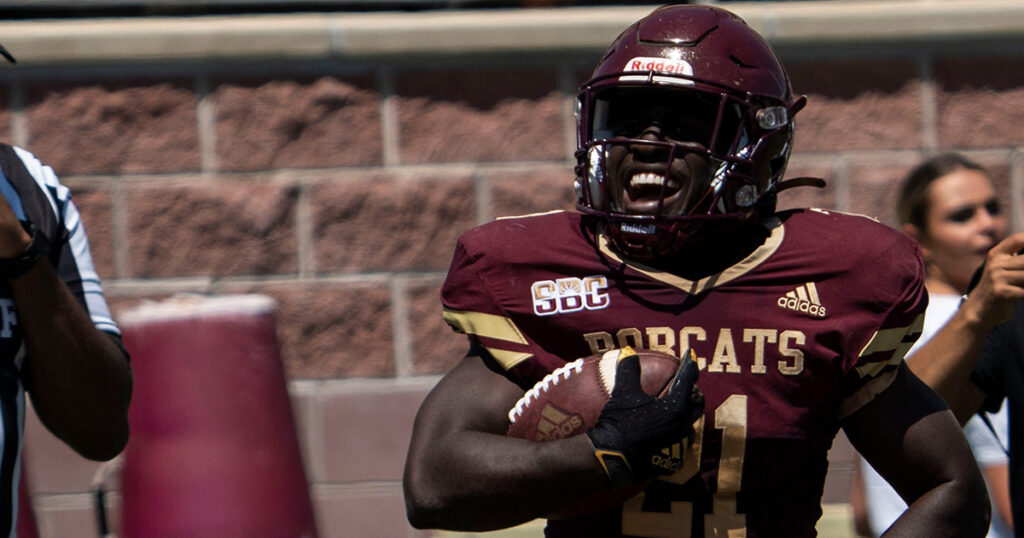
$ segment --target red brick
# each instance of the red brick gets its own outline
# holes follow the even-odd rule
[[[573,186],[574,177],[571,167],[563,165],[540,167],[524,172],[501,172],[490,174],[488,178],[490,182],[494,217],[521,215],[558,209],[574,210],[576,202]]]
[[[777,210],[783,210],[793,208],[815,207],[828,209],[833,208],[837,209],[835,195],[837,186],[834,168],[835,163],[826,161],[805,159],[795,155],[791,158],[785,174],[786,179],[801,177],[814,177],[826,180],[826,188],[804,187],[797,187],[781,192],[778,197]]]
[[[317,477],[319,482],[350,482],[396,480],[401,479],[415,414],[430,388],[420,385],[410,386],[394,383],[381,384],[351,392],[320,394],[323,438],[324,476]]]
[[[85,185],[72,186],[73,200],[78,208],[89,240],[90,248],[94,264],[101,279],[115,278],[114,255],[115,247],[112,232],[112,204],[109,192],[104,188],[98,188]]]
[[[430,177],[397,180],[380,177],[367,177],[320,184],[313,192],[315,250],[318,272],[353,272],[423,270],[447,270],[457,237],[476,223],[474,185],[468,178],[439,179]]]
[[[941,147],[1017,147],[1024,138],[1024,56],[1003,56],[999,57],[977,57],[949,58],[936,62],[934,70],[938,87],[939,141]]]
[[[325,76],[314,80],[296,80],[224,81],[215,88],[212,95],[216,110],[217,150],[220,168],[226,170],[247,170],[289,167],[321,167],[381,164],[382,158],[382,140],[380,118],[380,96],[367,78],[337,80],[333,77]]]
[[[367,283],[341,283],[325,281],[255,284],[232,283],[219,286],[218,293],[262,293],[274,298],[278,303],[276,318],[280,346],[286,374],[290,378],[363,378],[390,377],[395,375],[390,294],[387,284]]]
[[[899,162],[865,162],[850,167],[849,172],[850,196],[850,212],[875,217],[885,224],[896,227],[897,221],[895,209],[900,183],[917,161]]]
[[[395,82],[399,115],[399,133],[401,160],[405,163],[532,160],[551,160],[564,158],[564,122],[567,116],[562,95],[556,89],[555,72],[521,69],[497,70],[428,72],[400,75]]]
[[[130,272],[132,276],[159,277],[210,275],[269,274],[294,273],[297,269],[297,249],[295,233],[296,187],[242,180],[227,180],[210,183],[173,184],[166,186],[140,186],[129,191],[127,196]]]
[[[796,95],[808,94],[808,106],[796,116],[795,151],[868,150],[883,150],[917,148],[921,146],[921,120],[920,87],[913,60],[874,59],[866,60],[838,60],[795,62],[787,66]]]
[[[441,280],[436,281],[420,281],[410,284],[407,289],[410,330],[413,345],[412,362],[414,375],[443,374],[452,369],[465,355],[468,348],[467,336],[454,332],[442,319],[442,308],[439,295]]]
[[[149,173],[198,170],[199,166],[199,151],[195,93],[189,83],[177,81],[140,81],[99,83],[84,82],[79,85],[56,85],[50,84],[29,87],[29,103],[26,109],[31,140],[30,150],[61,174]]]

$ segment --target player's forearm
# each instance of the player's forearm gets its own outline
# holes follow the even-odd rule
[[[608,480],[593,455],[593,447],[586,436],[540,443],[477,432],[464,432],[445,441],[432,449],[432,454],[425,464],[407,468],[405,479],[406,501],[409,520],[415,527],[470,531],[484,531],[510,527],[544,516],[573,499],[605,488]]]
[[[27,384],[34,407],[43,423],[56,435],[85,457],[100,460],[112,458],[124,447],[128,436],[127,414],[132,385],[130,368],[123,354],[111,340],[94,326],[84,308],[77,302],[49,264],[40,262],[35,268],[10,283],[27,349]]]
[[[967,309],[961,309],[943,328],[911,356],[906,361],[912,372],[942,397],[962,426],[979,408],[983,399],[983,393],[971,382],[970,377],[980,351],[990,328],[975,317]]]

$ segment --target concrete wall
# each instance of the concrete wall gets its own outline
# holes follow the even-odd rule
[[[114,20],[0,22],[0,41],[20,59],[17,67],[0,69],[0,138],[28,148],[52,166],[74,191],[92,242],[94,256],[115,314],[178,292],[212,294],[262,293],[279,302],[279,339],[322,536],[421,536],[405,523],[399,478],[413,415],[426,392],[464,352],[465,342],[441,323],[437,293],[457,235],[475,225],[503,215],[571,207],[574,91],[615,33],[650,10],[649,6],[477,12],[299,15]],[[1010,209],[1014,230],[1024,228],[1024,9],[1020,1],[933,1],[728,3],[775,43],[808,107],[800,113],[790,175],[816,175],[830,180],[827,190],[800,189],[783,194],[784,207],[811,205],[869,214],[892,224],[895,183],[921,157],[939,150],[959,150],[991,168]],[[95,536],[88,488],[95,468],[60,445],[30,417],[27,436],[28,472],[44,536]],[[825,503],[845,503],[852,453],[841,438],[834,452]]]

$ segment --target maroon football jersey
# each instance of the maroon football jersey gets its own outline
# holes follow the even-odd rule
[[[707,404],[680,472],[656,480],[647,490],[615,510],[579,520],[548,521],[548,536],[738,536],[787,537],[814,536],[827,466],[827,453],[841,421],[889,383],[908,349],[919,335],[927,299],[923,285],[923,265],[916,244],[903,234],[868,218],[823,210],[781,212],[767,223],[772,232],[766,242],[741,262],[719,273],[695,282],[624,259],[609,248],[606,237],[591,231],[580,214],[565,212],[501,219],[469,231],[460,239],[442,293],[445,321],[486,348],[511,379],[527,388],[563,363],[604,350],[629,345],[680,354],[689,347],[696,352],[701,372],[698,382]]]

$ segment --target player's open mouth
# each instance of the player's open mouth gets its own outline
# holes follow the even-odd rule
[[[632,175],[625,190],[625,204],[628,211],[635,213],[653,213],[657,210],[659,201],[662,196],[663,183],[665,183],[664,190],[664,205],[669,205],[672,200],[681,191],[681,186],[670,179],[666,180],[662,174],[650,172],[639,172]]]

